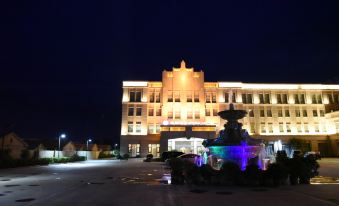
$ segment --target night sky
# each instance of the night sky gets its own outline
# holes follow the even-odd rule
[[[161,71],[177,66],[183,58],[189,67],[205,71],[205,81],[279,82],[304,83],[339,83],[339,1],[298,1],[294,0],[254,1],[187,1],[178,0],[116,1],[45,1],[8,1],[7,5],[1,5],[0,60],[0,132],[11,130],[26,138],[55,138],[62,132],[66,133],[71,140],[83,140],[90,136],[100,143],[105,139],[114,143],[118,142],[121,122],[121,94],[122,80],[161,80]]]

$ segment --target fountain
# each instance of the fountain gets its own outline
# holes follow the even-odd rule
[[[233,104],[230,104],[229,110],[222,111],[218,113],[221,118],[227,120],[227,123],[224,125],[225,129],[221,130],[217,138],[213,139],[208,139],[203,142],[203,145],[208,149],[203,156],[204,162],[205,164],[209,164],[215,169],[220,169],[220,168],[224,162],[233,162],[237,164],[244,171],[249,161],[255,162],[262,170],[263,168],[262,161],[265,155],[264,145],[260,139],[251,138],[246,130],[242,128],[242,124],[237,121],[243,118],[248,113],[244,110],[235,110]]]

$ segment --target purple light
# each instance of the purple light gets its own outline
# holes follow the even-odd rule
[[[212,162],[212,164],[219,164],[217,165],[212,165],[212,167],[220,169],[222,163],[223,163],[228,161],[237,163],[241,169],[241,170],[245,170],[247,165],[248,161],[249,160],[258,156],[259,152],[261,151],[261,147],[259,146],[248,146],[245,144],[240,145],[242,146],[213,146],[209,147],[209,152],[213,159],[217,158],[217,162]],[[261,169],[261,161],[258,161],[258,165]]]

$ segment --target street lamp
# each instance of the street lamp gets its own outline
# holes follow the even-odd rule
[[[59,141],[58,148],[58,157],[59,159],[60,147],[60,143],[61,139],[67,138],[66,137],[66,135],[65,134],[61,134],[58,139],[59,140],[58,143]]]
[[[92,139],[87,139],[86,144],[87,148],[86,155],[86,160],[88,159],[88,155],[89,147],[88,149],[89,145],[89,142],[92,142]]]
[[[89,146],[89,142],[92,142],[92,139],[88,139],[86,142],[87,147],[87,151],[90,149],[88,148]]]

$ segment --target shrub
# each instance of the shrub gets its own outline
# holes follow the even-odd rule
[[[86,157],[84,156],[79,156],[78,154],[74,154],[69,160],[70,162],[81,161],[85,161],[86,159]]]
[[[205,164],[203,165],[199,168],[200,172],[201,175],[205,184],[209,184],[213,181],[210,180],[212,180],[212,176],[214,176],[216,172],[213,169],[209,164]]]
[[[128,160],[130,156],[129,154],[124,154],[123,157],[123,159]]]
[[[184,161],[183,164],[184,166],[183,175],[186,182],[186,183],[191,184],[201,184],[203,181],[203,179],[200,173],[199,167],[195,164],[191,162],[187,161]]]
[[[247,185],[256,186],[258,186],[260,183],[261,182],[262,172],[257,165],[252,164],[247,166],[245,172],[244,170],[244,175]]]
[[[286,166],[283,164],[274,163],[270,164],[265,172],[263,182],[264,185],[269,186],[278,186],[285,183],[288,177],[288,172]]]
[[[220,173],[221,183],[221,184],[228,185],[233,185],[239,183],[241,176],[241,171],[239,167],[236,163],[232,162],[225,162],[222,166],[219,173]]]
[[[285,150],[281,150],[283,151],[278,151],[276,157],[276,162],[279,164],[287,164],[288,160],[289,159]]]
[[[147,154],[146,159],[153,159],[153,154]]]
[[[184,178],[183,174],[184,170],[184,163],[181,159],[175,158],[171,158],[169,162],[169,163],[171,170],[171,180],[172,184],[183,184],[184,182]]]
[[[136,155],[135,158],[141,158],[141,155]]]
[[[111,158],[114,156],[112,154],[108,154],[102,151],[99,153],[98,159],[99,158],[100,159],[107,158]]]

